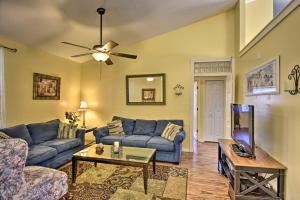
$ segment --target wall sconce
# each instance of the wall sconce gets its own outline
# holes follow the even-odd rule
[[[182,85],[178,84],[173,88],[173,89],[175,93],[175,95],[179,96],[182,95],[182,92],[184,88]]]
[[[295,65],[291,72],[288,76],[288,79],[291,81],[286,81],[285,84],[285,91],[290,93],[291,95],[295,95],[299,93],[300,93],[299,85],[300,71],[300,67],[299,65]]]

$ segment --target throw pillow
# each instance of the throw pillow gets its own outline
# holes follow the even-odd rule
[[[77,125],[74,126],[74,125],[69,124],[61,122],[60,121],[58,132],[58,136],[57,138],[61,139],[65,139],[76,138]]]
[[[107,126],[109,131],[109,135],[123,135],[125,134],[123,128],[122,121],[120,120],[116,120],[114,121],[113,121],[107,124]]]
[[[173,142],[177,134],[181,132],[182,128],[182,126],[176,125],[169,122],[167,126],[165,128],[161,136],[162,137],[168,140]]]
[[[13,138],[9,136],[3,132],[0,131],[0,139],[10,139]]]

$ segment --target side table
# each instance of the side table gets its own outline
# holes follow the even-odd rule
[[[88,126],[84,128],[80,127],[80,128],[85,130],[85,133],[93,132],[97,127],[90,127]],[[85,145],[86,147],[89,146],[95,142],[95,140],[89,140],[85,139]]]

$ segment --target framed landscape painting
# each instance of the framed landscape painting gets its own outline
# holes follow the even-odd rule
[[[245,87],[246,95],[249,96],[253,95],[274,94],[279,94],[279,79],[280,75],[279,64],[279,56],[278,56],[264,63],[246,74],[245,81],[246,89]]]
[[[51,76],[43,74],[35,73],[33,75],[33,99],[36,100],[59,100],[60,98],[60,86],[61,78],[59,77]]]

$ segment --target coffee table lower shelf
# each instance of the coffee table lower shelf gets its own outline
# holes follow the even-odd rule
[[[82,161],[93,162],[95,167],[97,167],[97,163],[101,163],[114,164],[127,166],[140,167],[143,169],[143,174],[144,188],[145,194],[147,194],[148,178],[148,171],[149,163],[143,163],[131,161],[115,160],[103,160],[98,158],[94,158],[77,156],[73,155],[72,160],[72,183],[74,184],[76,183],[77,169],[77,163],[78,161]],[[156,171],[156,152],[155,152],[152,157],[153,172],[155,175]]]

